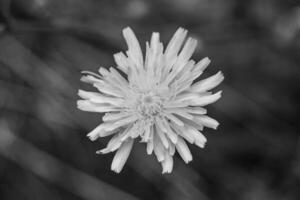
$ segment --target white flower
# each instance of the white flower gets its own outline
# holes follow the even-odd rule
[[[103,117],[103,122],[87,135],[92,141],[102,137],[113,135],[106,148],[96,152],[99,153],[106,153],[117,151],[111,166],[112,170],[119,173],[122,169],[129,155],[133,145],[133,140],[138,137],[147,145],[147,154],[154,152],[163,169],[162,173],[170,173],[173,168],[173,156],[176,150],[186,163],[192,161],[192,155],[185,141],[203,148],[206,142],[205,136],[200,132],[205,127],[216,129],[219,123],[205,114],[207,110],[202,107],[217,101],[221,96],[221,91],[214,93],[208,91],[222,82],[224,78],[221,72],[195,83],[196,78],[200,76],[210,62],[207,57],[196,63],[191,58],[198,42],[189,37],[183,46],[187,31],[179,27],[164,51],[163,45],[159,40],[159,33],[152,33],[150,44],[146,42],[146,56],[143,60],[142,50],[136,37],[130,28],[124,28],[123,34],[128,46],[127,56],[121,52],[114,55],[117,67],[127,78],[123,77],[118,70],[112,67],[108,70],[104,68],[99,69],[100,75],[86,71],[81,80],[91,84],[97,88],[98,92],[91,92],[80,90],[78,94],[84,100],[78,100],[78,108],[84,111],[106,113]]]

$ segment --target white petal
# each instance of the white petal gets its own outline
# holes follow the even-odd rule
[[[191,120],[184,118],[180,116],[177,117],[185,124],[187,124],[194,127],[198,130],[203,130],[203,125],[200,123],[199,122],[196,118],[195,116],[192,120]]]
[[[98,71],[99,71],[100,74],[104,77],[108,76],[109,75],[109,71],[105,68],[104,67],[100,67]]]
[[[104,154],[115,151],[116,150],[121,146],[122,142],[121,143],[119,135],[116,135],[112,137],[107,145],[107,147],[103,149],[96,152],[97,153],[99,154],[100,153]]]
[[[78,99],[77,104],[78,109],[85,111],[94,112],[107,112],[118,111],[121,109],[114,106],[112,106],[108,104],[99,104],[93,103],[87,100],[79,100]]]
[[[176,96],[175,101],[184,101],[196,99],[199,97],[199,94],[191,92],[185,92],[183,93],[182,93]]]
[[[169,73],[169,72],[173,65],[176,61],[177,57],[177,55],[181,47],[186,36],[187,32],[186,30],[182,28],[178,28],[178,30],[177,30],[172,38],[169,43],[164,54],[165,58],[165,65],[164,74]]]
[[[161,141],[159,137],[159,136],[154,133],[153,138],[153,144],[154,152],[156,156],[158,161],[160,162],[164,160],[164,158],[165,150]]]
[[[78,94],[81,98],[86,99],[88,99],[96,97],[100,95],[98,92],[91,92],[83,90],[78,89],[80,90],[78,90]]]
[[[155,67],[155,63],[159,55],[158,54],[160,46],[159,37],[159,33],[152,33],[151,41],[150,44],[150,48],[148,43],[147,48],[147,54],[146,52],[147,59],[145,63],[146,70],[151,74],[148,75],[153,75],[154,69]]]
[[[188,126],[187,124],[186,128],[187,134],[191,135],[194,139],[194,143],[198,146],[202,148],[204,148],[205,144],[207,141],[206,137],[199,131],[195,128],[191,126]]]
[[[110,131],[123,126],[130,124],[134,122],[138,119],[138,116],[136,115],[130,115],[132,116],[126,117],[114,123],[110,126],[105,129],[106,131]]]
[[[172,143],[176,144],[177,142],[177,135],[171,128],[168,121],[164,118],[162,119],[162,123],[166,130],[166,132],[165,132],[168,137],[172,142]]]
[[[183,139],[179,137],[178,140],[177,145],[176,143],[176,148],[178,152],[186,164],[187,163],[189,162],[192,161],[192,155],[187,145]]]
[[[150,138],[151,130],[151,129],[150,125],[146,125],[144,134],[142,136],[142,142],[148,142]]]
[[[103,96],[100,96],[92,98],[89,100],[93,103],[104,104],[110,104],[114,106],[121,107],[123,107],[124,103],[124,100],[120,98],[116,98]]]
[[[125,112],[120,112],[116,113],[106,113],[102,118],[103,121],[112,121],[119,120],[130,115],[131,115],[131,113]]]
[[[94,83],[93,86],[97,88],[100,92],[105,93],[105,94],[117,97],[123,97],[124,95],[119,89],[107,84],[108,83]]]
[[[164,113],[165,116],[169,119],[175,123],[179,126],[184,126],[184,123],[182,121],[172,114],[168,113]]]
[[[199,73],[203,72],[208,66],[210,63],[211,62],[209,58],[207,57],[204,58],[197,63],[194,67],[193,72],[195,72],[195,73],[200,75]]]
[[[83,82],[84,82],[92,84],[97,83],[101,83],[104,81],[97,78],[93,77],[95,76],[87,75],[83,75],[85,76],[82,76],[80,80]]]
[[[177,71],[177,72],[181,71],[191,57],[195,50],[197,45],[197,40],[196,40],[192,38],[188,38],[188,39],[179,55],[177,60],[175,64],[174,65],[173,69]]]
[[[153,139],[153,125],[150,130],[150,134],[149,139],[147,143],[147,153],[148,155],[152,154],[154,148]]]
[[[169,147],[169,143],[166,137],[165,132],[167,131],[162,124],[161,120],[157,118],[156,119],[155,123],[156,127],[156,132],[165,148],[167,149]]]
[[[107,124],[103,123],[99,125],[89,133],[87,135],[90,139],[91,140],[93,141],[96,140],[99,136],[100,138],[99,133],[102,131],[104,131],[104,127],[105,128]]]
[[[111,170],[117,172],[115,173],[119,173],[123,168],[123,167],[125,164],[131,151],[133,144],[133,140],[130,140],[123,142],[121,146],[118,150],[113,159],[111,167]]]
[[[170,112],[178,115],[185,118],[189,119],[193,119],[193,115],[190,114],[183,109],[185,108],[176,108],[172,109],[168,109],[167,112]]]
[[[193,144],[195,140],[196,139],[192,136],[194,135],[189,134],[186,130],[186,125],[185,127],[181,127],[173,123],[171,125],[179,136],[178,137],[182,136],[180,137],[182,137],[190,143]]]
[[[198,120],[199,120],[199,122],[205,126],[210,128],[217,129],[217,128],[219,125],[219,123],[214,119],[210,117],[205,115],[201,115],[201,116],[194,117]]]
[[[125,89],[128,89],[128,84],[129,84],[127,80],[115,69],[112,67],[110,69],[110,75],[123,86],[127,88]]]
[[[173,158],[167,151],[165,154],[165,159],[161,162],[163,170],[162,171],[163,175],[165,173],[171,173],[173,168]]]
[[[224,79],[223,73],[219,72],[218,73],[210,77],[200,81],[191,86],[191,90],[194,92],[204,92],[209,90],[215,87],[221,83]]]
[[[165,53],[165,55],[169,56],[172,55],[177,55],[182,45],[188,31],[180,27],[177,30],[171,39],[168,45],[167,46]]]
[[[128,63],[127,58],[123,52],[120,52],[113,55],[118,68],[122,71],[127,74],[128,67]]]
[[[182,108],[187,112],[193,114],[195,114],[200,115],[208,113],[206,112],[208,111],[204,108],[200,107],[189,107],[187,108]]]
[[[190,101],[190,105],[195,106],[204,106],[215,102],[219,99],[221,98],[222,91],[220,91],[214,94],[205,95],[200,97],[196,99],[194,99]]]
[[[143,57],[142,53],[141,48],[137,39],[134,33],[131,28],[127,27],[128,28],[123,29],[123,35],[126,41],[128,48],[128,56],[134,61],[138,68],[143,66]]]
[[[176,149],[175,150],[175,145],[171,143],[169,149],[169,153],[172,157],[175,153]]]

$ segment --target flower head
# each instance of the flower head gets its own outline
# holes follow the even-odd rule
[[[84,111],[106,113],[103,117],[103,122],[87,135],[92,141],[102,137],[113,135],[106,148],[96,152],[99,153],[106,153],[117,151],[112,162],[111,169],[117,173],[121,171],[130,153],[135,138],[140,138],[145,143],[148,154],[154,153],[161,164],[164,173],[170,173],[173,168],[173,156],[176,150],[186,163],[192,161],[192,155],[185,141],[203,148],[206,142],[206,137],[200,132],[205,127],[217,129],[218,122],[206,115],[207,111],[203,106],[213,103],[221,97],[221,91],[214,94],[208,91],[221,83],[224,78],[221,72],[195,83],[196,80],[210,63],[209,59],[205,58],[196,63],[191,57],[198,42],[194,39],[190,38],[184,43],[187,32],[183,27],[178,29],[165,49],[159,39],[159,33],[153,33],[150,43],[146,42],[146,55],[144,60],[138,40],[130,28],[124,28],[123,34],[128,46],[127,56],[121,52],[114,55],[115,61],[119,70],[123,72],[123,77],[119,71],[112,67],[108,70],[104,68],[99,69],[99,75],[91,72],[85,72],[81,80],[91,84],[97,88],[98,92],[92,92],[79,90],[79,96],[84,100],[78,100],[78,108]]]

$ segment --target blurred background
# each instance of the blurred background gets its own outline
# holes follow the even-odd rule
[[[226,0],[86,0],[0,0],[0,200],[54,200],[67,199],[106,200],[119,199],[195,200],[300,200],[300,144],[298,115],[300,104],[300,2],[295,0],[254,0],[250,1]],[[223,89],[223,98],[207,108],[209,115],[217,119],[221,124],[217,131],[205,129],[204,134],[209,138],[205,150],[190,145],[194,160],[187,166],[176,154],[173,174],[161,175],[161,167],[154,156],[146,156],[145,145],[136,142],[128,161],[120,175],[110,171],[110,165],[114,154],[96,155],[95,151],[107,145],[107,137],[92,143],[85,135],[101,122],[101,115],[76,110],[77,90],[91,88],[86,84],[80,83],[81,70],[97,71],[100,66],[110,67],[115,65],[112,54],[127,49],[120,30],[129,25],[135,32],[143,47],[153,31],[159,31],[165,45],[179,26],[189,29],[190,36],[198,39],[199,45],[193,57],[197,61],[206,56],[213,60],[203,78],[222,70],[225,75],[225,81],[218,89]]]

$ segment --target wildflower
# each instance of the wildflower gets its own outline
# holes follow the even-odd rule
[[[198,42],[189,37],[183,46],[187,31],[179,27],[164,51],[163,46],[159,39],[159,33],[153,33],[150,43],[146,42],[146,55],[144,60],[138,40],[130,28],[124,28],[123,34],[128,46],[127,56],[121,52],[113,55],[118,69],[125,74],[126,78],[117,70],[112,67],[108,70],[104,68],[99,69],[99,74],[85,72],[81,80],[91,84],[97,88],[98,92],[92,92],[79,90],[79,96],[84,100],[78,100],[78,108],[84,111],[106,113],[102,118],[103,122],[87,135],[93,141],[101,137],[113,135],[106,147],[96,153],[107,153],[117,151],[112,162],[111,169],[117,173],[121,171],[130,153],[135,138],[140,138],[142,143],[146,143],[146,150],[148,154],[154,153],[162,166],[162,173],[170,173],[173,168],[173,156],[176,150],[186,163],[192,161],[192,155],[185,141],[203,148],[207,140],[201,132],[205,127],[216,129],[220,123],[206,115],[207,111],[203,106],[213,103],[221,97],[221,91],[213,94],[210,90],[222,82],[224,78],[221,72],[195,83],[196,78],[200,76],[210,62],[207,57],[196,63],[191,58]]]

